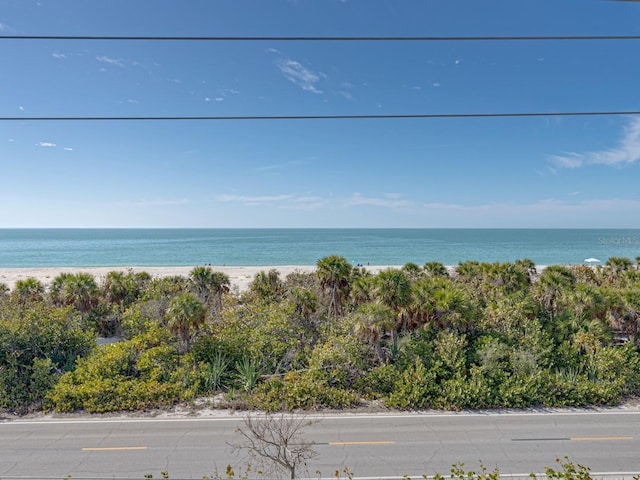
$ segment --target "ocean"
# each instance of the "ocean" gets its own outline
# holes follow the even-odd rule
[[[447,265],[456,265],[462,261],[503,262],[529,258],[539,265],[584,263],[586,258],[596,258],[604,263],[610,257],[626,257],[633,260],[640,255],[640,229],[619,230],[601,229],[0,229],[0,268],[15,267],[164,266],[220,265],[243,266],[315,265],[319,259],[334,254],[341,255],[354,264],[373,265],[401,265],[412,262],[422,265],[429,261],[437,261]]]

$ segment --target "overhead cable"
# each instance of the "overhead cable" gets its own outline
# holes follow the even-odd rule
[[[76,40],[95,41],[186,41],[257,42],[271,41],[286,42],[375,42],[441,42],[460,41],[464,42],[481,41],[572,41],[605,40],[640,40],[640,35],[580,35],[558,36],[554,35],[548,36],[114,36],[92,35],[0,35],[0,40],[67,40],[72,41]]]
[[[277,121],[300,120],[354,120],[369,119],[373,120],[386,119],[429,119],[452,118],[502,118],[525,117],[555,117],[588,116],[623,116],[640,115],[640,111],[565,111],[563,112],[509,112],[487,113],[444,113],[422,114],[390,114],[336,115],[251,115],[229,116],[24,116],[0,117],[0,121]]]

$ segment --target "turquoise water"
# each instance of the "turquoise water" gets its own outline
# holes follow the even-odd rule
[[[0,267],[89,266],[188,266],[202,264],[241,266],[313,265],[321,258],[335,253],[352,262],[375,265],[401,265],[408,262],[423,264],[428,261],[438,261],[449,266],[467,260],[501,262],[529,258],[539,265],[582,263],[586,258],[594,257],[604,261],[613,256],[623,256],[633,260],[640,255],[640,229],[624,230],[581,229],[345,229],[0,229]]]

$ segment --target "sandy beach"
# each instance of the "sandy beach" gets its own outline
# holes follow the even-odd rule
[[[100,285],[110,271],[119,271],[148,272],[152,277],[187,276],[194,266],[148,266],[126,267],[45,267],[23,268],[0,268],[0,283],[4,283],[13,289],[17,281],[32,277],[40,281],[47,287],[60,273],[77,273],[81,272],[93,275]],[[309,273],[315,271],[316,266],[219,266],[211,265],[212,270],[224,273],[229,276],[232,289],[241,292],[247,289],[257,273],[261,271],[267,272],[275,268],[283,280],[289,274],[295,272]],[[368,266],[367,270],[375,274],[389,266]]]

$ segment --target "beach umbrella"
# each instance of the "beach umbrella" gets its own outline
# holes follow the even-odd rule
[[[583,261],[590,265],[594,264],[595,263],[600,263],[600,260],[596,258],[591,257],[586,259]]]

